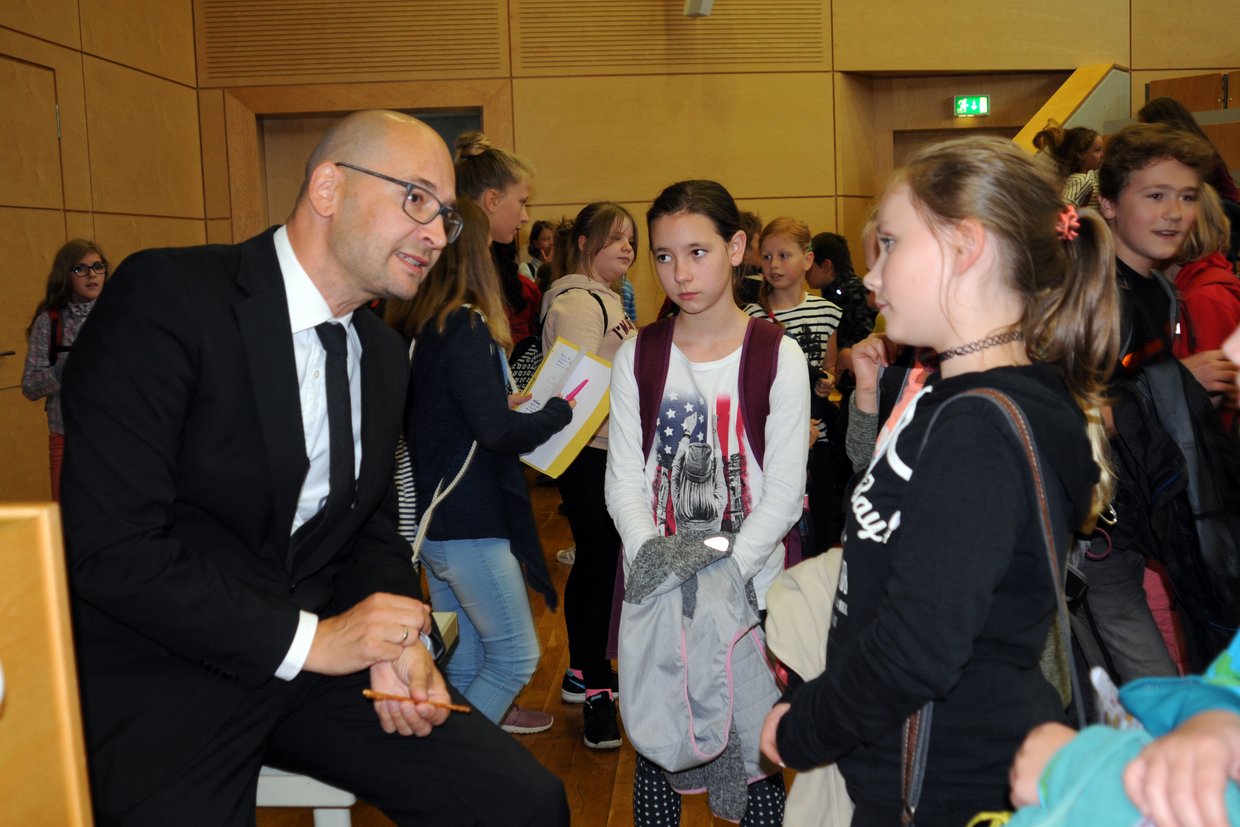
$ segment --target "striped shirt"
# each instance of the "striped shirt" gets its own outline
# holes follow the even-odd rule
[[[747,304],[744,310],[750,317],[767,319],[783,324],[786,334],[795,340],[800,347],[810,367],[821,368],[823,357],[829,338],[841,322],[842,310],[837,304],[818,296],[806,294],[804,300],[795,307],[775,311],[769,316],[759,303]]]

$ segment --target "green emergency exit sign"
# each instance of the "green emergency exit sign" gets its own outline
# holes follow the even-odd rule
[[[954,96],[953,113],[955,117],[982,117],[990,115],[990,97],[986,95],[970,95],[966,96]]]

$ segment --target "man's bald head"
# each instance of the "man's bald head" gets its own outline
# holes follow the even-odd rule
[[[432,137],[442,143],[433,129],[423,122],[406,114],[387,110],[364,110],[350,114],[331,127],[320,141],[308,160],[298,200],[304,197],[313,171],[323,163],[345,160],[364,166],[373,164],[376,157],[382,156],[394,138],[400,135],[417,134],[424,137]]]

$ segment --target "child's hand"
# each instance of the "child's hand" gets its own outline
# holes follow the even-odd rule
[[[1009,776],[1010,790],[1012,803],[1019,808],[1039,804],[1039,781],[1046,766],[1055,753],[1077,735],[1076,731],[1060,723],[1046,723],[1036,727],[1029,732],[1015,757]]]
[[[532,399],[532,394],[526,393],[516,393],[508,395],[508,404],[510,409],[514,409],[520,405]]]
[[[864,413],[878,413],[877,387],[879,368],[888,366],[893,355],[891,343],[882,334],[872,334],[851,348],[852,368],[856,383],[854,393],[854,400],[858,410]]]
[[[1228,827],[1229,821],[1224,802],[1224,792],[1229,779],[1240,781],[1240,714],[1220,710],[1199,713],[1171,732],[1148,745],[1125,769],[1123,779],[1126,792],[1135,805],[1159,827]]]
[[[790,708],[790,703],[777,703],[768,714],[764,723],[760,736],[760,747],[762,754],[774,763],[781,767],[785,766],[779,754],[776,742],[776,736],[778,725],[783,716]]]

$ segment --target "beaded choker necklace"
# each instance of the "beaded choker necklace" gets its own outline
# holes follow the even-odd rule
[[[1023,333],[1018,330],[995,335],[983,339],[961,345],[941,352],[937,354],[937,361],[940,363],[956,356],[967,355],[1014,341],[1023,340]]]

